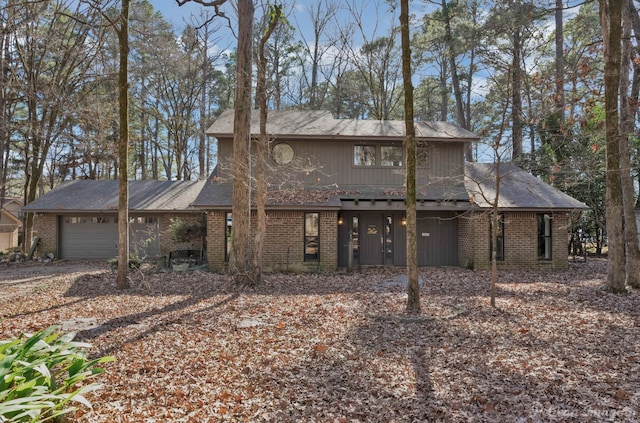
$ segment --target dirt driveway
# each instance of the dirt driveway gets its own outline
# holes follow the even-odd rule
[[[61,260],[48,263],[26,262],[28,263],[8,263],[0,265],[0,295],[4,297],[8,295],[23,293],[26,290],[32,290],[41,285],[49,284],[59,279],[65,279],[71,277],[76,277],[85,274],[95,274],[109,272],[109,266],[106,262],[100,261],[73,261]]]

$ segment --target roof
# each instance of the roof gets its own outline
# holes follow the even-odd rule
[[[499,209],[561,209],[565,210],[588,209],[587,205],[562,192],[525,171],[512,163],[503,163],[498,167],[492,163],[468,163],[465,167],[465,184],[468,192],[474,202],[481,207],[490,207],[495,198],[496,190],[496,178],[498,171],[501,180],[498,203]]]
[[[118,210],[119,195],[118,180],[74,180],[66,182],[24,207],[22,211],[37,212],[112,212]],[[129,181],[129,208],[133,211],[146,211],[150,212],[161,211],[190,210],[192,204],[204,185],[205,181]]]
[[[363,137],[369,139],[375,138],[382,139],[402,139],[405,135],[405,122],[398,120],[383,120],[335,119],[330,112],[322,111],[309,111],[288,110],[284,111],[268,111],[267,132],[272,136],[281,138],[294,137],[298,138],[349,139]],[[448,122],[415,122],[416,138],[423,139],[457,141],[477,141],[479,137],[455,124]],[[231,136],[233,134],[234,110],[227,110],[207,129],[207,134],[217,137]],[[251,130],[253,135],[258,135],[259,127],[259,110],[252,110],[251,117]]]
[[[266,203],[267,207],[302,207],[306,208],[319,207],[340,207],[341,201],[364,200],[404,200],[406,196],[405,186],[365,185],[349,185],[337,186],[308,185],[269,191]],[[462,178],[446,178],[442,180],[436,180],[427,185],[417,187],[417,200],[432,201],[469,201],[469,196],[465,188]],[[192,207],[201,208],[230,208],[232,201],[232,183],[211,178],[206,184],[194,202]]]

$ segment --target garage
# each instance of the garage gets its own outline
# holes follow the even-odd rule
[[[60,216],[60,258],[75,260],[86,260],[109,259],[117,256],[118,234],[118,216]],[[144,257],[155,256],[159,254],[158,230],[158,220],[154,217],[130,217],[130,252],[132,256]]]

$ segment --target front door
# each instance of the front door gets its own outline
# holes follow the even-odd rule
[[[360,265],[383,265],[385,254],[385,223],[383,214],[362,214],[359,221],[360,231]]]

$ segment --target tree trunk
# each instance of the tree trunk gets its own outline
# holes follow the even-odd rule
[[[266,226],[266,199],[267,195],[266,166],[266,153],[269,141],[266,127],[268,118],[266,85],[267,81],[266,75],[267,63],[267,59],[265,55],[265,46],[269,38],[273,33],[280,19],[282,12],[282,6],[275,5],[269,7],[269,21],[267,29],[259,41],[259,58],[257,78],[257,94],[259,102],[260,114],[260,130],[256,152],[256,193],[257,225],[255,237],[255,245],[253,268],[254,274],[252,282],[256,284],[260,283],[262,276],[262,256],[267,227]]]
[[[129,118],[128,103],[128,71],[129,37],[128,33],[130,0],[122,0],[121,19],[121,26],[118,32],[119,44],[119,56],[120,60],[119,67],[118,88],[119,116],[118,167],[119,202],[118,225],[119,230],[118,243],[118,260],[117,289],[125,289],[129,287],[128,279],[129,253],[129,212],[128,171]]]
[[[629,137],[633,136],[635,108],[629,97],[630,73],[632,58],[631,33],[632,33],[630,0],[623,0],[622,59],[620,81],[620,156],[622,175],[622,185],[624,212],[624,225],[626,272],[626,283],[633,287],[640,287],[640,251],[638,247],[638,231],[635,214],[634,190],[631,169],[631,153]]]
[[[522,158],[523,150],[523,134],[522,111],[522,73],[520,64],[521,60],[521,38],[520,29],[518,28],[514,31],[513,38],[513,49],[512,72],[512,134],[512,160],[517,162]]]
[[[618,110],[621,50],[621,2],[617,0],[600,0],[600,15],[604,44],[605,121],[606,131],[606,194],[605,198],[608,245],[608,259],[607,290],[618,293],[625,292],[625,268],[623,223],[623,200],[620,158],[620,142]]]
[[[235,282],[239,284],[252,284],[252,273],[250,266],[251,183],[250,156],[252,68],[253,27],[254,7],[252,0],[238,0],[238,33],[237,68],[236,72],[237,80],[235,103],[233,152],[233,184],[232,207],[233,218],[232,233],[232,242],[229,261],[229,268],[234,277]]]
[[[401,26],[402,54],[402,69],[404,89],[404,107],[406,135],[405,142],[407,153],[406,188],[406,216],[407,222],[406,226],[407,238],[407,258],[408,294],[406,310],[411,313],[419,313],[421,307],[420,303],[419,282],[417,263],[417,232],[416,209],[416,147],[413,102],[413,87],[412,83],[409,20],[409,9],[408,0],[401,0],[400,22]]]

